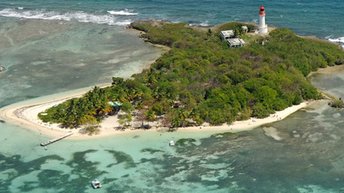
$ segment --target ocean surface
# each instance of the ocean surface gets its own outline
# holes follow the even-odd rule
[[[154,192],[272,193],[337,193],[344,192],[344,111],[330,108],[325,104],[319,104],[313,107],[297,112],[284,120],[261,128],[236,134],[205,132],[190,132],[182,131],[170,133],[142,132],[135,134],[126,134],[94,140],[74,141],[65,140],[49,146],[47,150],[40,147],[39,143],[49,138],[26,129],[0,122],[0,193],[37,192],[73,192],[77,193],[94,192],[90,185],[90,181],[97,178],[103,182],[103,188],[96,192]],[[202,1],[190,0],[78,0],[0,0],[0,65],[7,69],[0,73],[0,107],[24,100],[107,82],[114,76],[128,77],[134,73],[138,73],[161,54],[161,50],[138,39],[136,32],[126,29],[126,24],[139,19],[154,19],[188,23],[192,25],[209,26],[228,21],[241,21],[258,22],[258,7],[264,3],[267,13],[266,23],[271,26],[291,28],[301,35],[314,36],[344,43],[344,0],[291,0],[261,1],[239,0],[206,0]],[[329,75],[315,75],[311,81],[318,87],[336,96],[344,98],[344,71]],[[168,141],[173,140],[177,141],[177,145],[173,147],[168,146]]]

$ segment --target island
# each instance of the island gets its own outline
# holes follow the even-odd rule
[[[138,21],[131,24],[130,28],[141,31],[141,38],[150,43],[167,47],[166,52],[147,69],[127,79],[114,77],[110,86],[101,88],[97,86],[78,98],[67,98],[46,106],[43,112],[36,112],[44,124],[55,124],[62,128],[81,128],[86,133],[92,134],[99,132],[99,127],[104,119],[111,117],[112,128],[122,130],[128,128],[138,129],[165,128],[172,130],[179,128],[219,128],[229,130],[250,129],[271,122],[280,120],[299,109],[305,107],[310,101],[321,99],[322,95],[309,81],[307,77],[310,73],[329,66],[340,65],[344,63],[344,53],[339,46],[320,39],[299,36],[289,29],[281,28],[271,30],[268,35],[259,35],[253,32],[258,28],[253,24],[245,23],[228,23],[209,28],[194,27],[184,23],[173,23],[157,21]],[[238,48],[231,48],[221,37],[219,33],[224,30],[233,30],[235,37],[245,40],[245,45]]]

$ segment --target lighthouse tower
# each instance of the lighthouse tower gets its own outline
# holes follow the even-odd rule
[[[268,27],[265,22],[265,10],[264,6],[261,6],[259,12],[259,34],[267,34],[268,32]]]

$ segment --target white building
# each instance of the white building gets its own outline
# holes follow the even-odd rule
[[[268,27],[265,22],[265,10],[264,6],[262,6],[260,7],[259,16],[259,24],[258,29],[259,27],[259,34],[268,34]]]
[[[229,46],[230,47],[232,48],[241,47],[245,45],[245,41],[243,39],[237,38],[229,38],[231,39],[227,39],[227,42]]]
[[[249,31],[247,26],[242,26],[241,29],[243,33],[248,33],[248,31]]]
[[[234,37],[235,35],[233,30],[224,30],[226,31],[221,31],[220,34],[222,39],[225,40],[229,39]]]

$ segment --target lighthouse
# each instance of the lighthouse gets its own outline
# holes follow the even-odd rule
[[[268,28],[265,22],[265,10],[264,6],[261,6],[259,10],[259,34],[267,34],[268,32]]]

